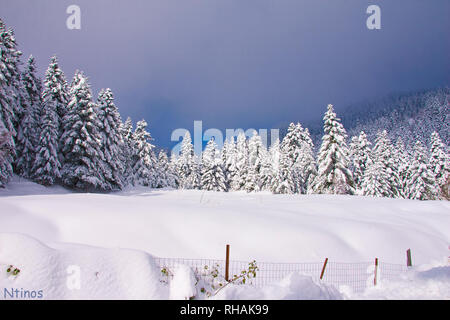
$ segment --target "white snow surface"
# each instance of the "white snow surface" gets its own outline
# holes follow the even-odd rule
[[[223,193],[188,190],[158,190],[135,188],[112,194],[89,194],[73,193],[59,187],[46,188],[16,177],[0,194],[0,289],[10,287],[43,289],[47,299],[161,299],[186,297],[194,292],[192,274],[189,270],[181,268],[169,287],[159,282],[160,271],[151,256],[223,259],[225,244],[231,244],[231,260],[270,262],[319,262],[327,256],[331,262],[355,262],[372,261],[376,257],[385,262],[405,264],[405,250],[411,248],[414,265],[428,264],[428,268],[415,270],[396,282],[382,283],[362,294],[340,291],[303,275],[292,274],[282,281],[263,288],[246,287],[230,285],[214,297],[221,299],[391,299],[449,299],[449,268],[446,264],[449,255],[450,231],[450,203],[445,201],[420,201],[348,196],[316,195],[280,195],[238,192]],[[82,269],[81,290],[67,290],[67,265],[77,265]],[[20,266],[21,272],[18,276],[7,276],[3,269],[10,264]]]

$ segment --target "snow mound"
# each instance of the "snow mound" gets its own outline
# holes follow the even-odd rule
[[[197,295],[196,283],[197,283],[193,270],[189,266],[183,265],[178,265],[175,271],[173,278],[170,283],[170,299],[175,300],[188,300],[192,297]]]
[[[360,295],[349,295],[348,299],[393,300],[450,300],[450,266],[446,266],[436,266],[426,270],[420,271],[420,267],[414,269],[408,272],[396,281],[382,281],[375,287],[368,288],[365,292]]]
[[[337,289],[332,286],[316,281],[309,276],[308,276],[296,272],[289,274],[289,275],[279,282],[259,288],[248,286],[238,286],[236,285],[228,286],[218,293],[215,297],[216,299],[235,300],[339,300],[344,299],[342,295]]]
[[[159,269],[150,255],[139,251],[119,249],[103,249],[85,246],[73,245],[59,245],[58,249],[50,248],[37,240],[21,234],[0,234],[0,290],[0,299],[19,298],[30,298],[23,292],[27,291],[41,294],[38,298],[49,299],[165,299],[166,293],[159,283]],[[10,265],[21,270],[17,275],[6,272]],[[20,290],[13,297],[13,290]]]

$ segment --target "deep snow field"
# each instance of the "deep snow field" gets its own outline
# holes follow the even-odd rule
[[[46,299],[184,299],[196,294],[191,273],[180,266],[170,286],[160,284],[160,270],[152,257],[224,259],[225,245],[231,244],[231,260],[270,262],[321,262],[326,257],[335,262],[370,262],[376,257],[385,262],[405,265],[405,251],[410,247],[415,268],[406,273],[397,281],[381,282],[378,286],[357,294],[343,291],[297,273],[291,274],[283,280],[261,288],[230,285],[213,298],[224,299],[450,299],[450,267],[448,263],[450,236],[450,203],[446,201],[419,201],[386,199],[350,196],[312,195],[274,195],[267,193],[248,194],[244,192],[221,193],[189,190],[154,190],[143,188],[135,188],[112,194],[83,194],[70,192],[60,187],[46,188],[16,177],[5,189],[0,190],[0,288],[22,288],[28,290],[42,290]],[[67,265],[75,265],[94,270],[81,278],[81,290],[67,290]],[[20,267],[21,273],[15,277],[4,271],[10,264]],[[0,299],[6,298],[0,291]]]

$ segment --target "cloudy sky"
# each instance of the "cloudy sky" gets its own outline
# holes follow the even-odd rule
[[[0,16],[8,26],[14,28],[20,48],[26,57],[32,53],[36,58],[42,76],[52,55],[56,53],[69,81],[77,68],[89,76],[95,96],[100,88],[111,87],[123,118],[130,116],[135,122],[145,117],[157,145],[169,147],[171,132],[177,128],[193,129],[193,120],[203,120],[203,128],[275,128],[293,121],[305,123],[321,118],[328,102],[334,104],[338,111],[351,104],[393,93],[450,85],[450,18],[450,0],[371,0],[131,0],[123,1],[101,0],[0,0]],[[366,9],[371,3],[381,7],[381,30],[368,30],[366,26]],[[69,30],[66,26],[66,8],[73,3],[81,7],[81,30]]]

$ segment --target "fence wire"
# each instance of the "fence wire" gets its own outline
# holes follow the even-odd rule
[[[344,286],[351,288],[355,292],[363,292],[367,287],[374,286],[375,266],[374,262],[350,263],[344,263],[328,261],[322,280],[320,277],[323,266],[323,262],[304,263],[278,263],[256,262],[258,269],[255,278],[250,279],[246,284],[258,287],[262,287],[281,280],[291,273],[296,272],[301,274],[310,276],[315,280],[332,285],[337,288]],[[161,258],[155,258],[156,262],[162,270],[166,270],[166,276],[172,277],[178,265],[188,265],[198,275],[202,276],[202,272],[206,270],[217,270],[219,277],[224,279],[225,269],[225,260],[203,259]],[[407,266],[402,265],[379,262],[377,270],[377,282],[384,280],[395,280],[408,270]],[[234,275],[240,275],[243,270],[248,270],[249,262],[237,261],[229,261],[229,278],[233,278]]]

